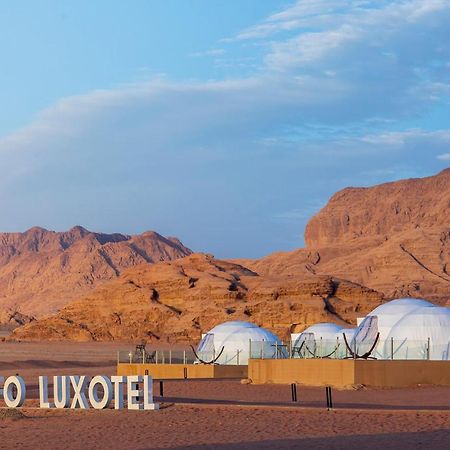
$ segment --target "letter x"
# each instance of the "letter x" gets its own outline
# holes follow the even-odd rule
[[[86,396],[85,392],[87,384],[88,384],[88,380],[86,376],[70,376],[71,384],[74,390],[74,394],[71,406],[72,409],[78,408],[85,409],[89,409],[89,405]]]

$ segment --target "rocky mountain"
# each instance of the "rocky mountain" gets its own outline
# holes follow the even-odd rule
[[[56,312],[72,300],[90,291],[102,283],[118,278],[123,270],[139,264],[173,260],[193,253],[175,238],[166,238],[152,231],[133,236],[118,234],[95,233],[78,226],[66,232],[55,232],[36,227],[22,233],[0,233],[0,323],[23,324],[36,317]]]
[[[45,305],[46,312],[65,306],[60,312],[25,325],[15,330],[13,337],[19,339],[131,340],[152,338],[179,341],[197,340],[201,333],[226,320],[250,320],[274,331],[284,338],[290,332],[300,331],[312,323],[327,321],[350,324],[385,300],[407,296],[427,298],[439,304],[450,304],[450,169],[432,177],[406,180],[365,188],[348,188],[334,195],[329,202],[307,225],[305,234],[306,248],[274,254],[258,260],[220,261],[208,255],[196,254],[177,259],[190,253],[181,243],[154,234],[129,237],[118,235],[97,235],[78,228],[57,236],[41,230],[30,230],[27,236],[8,235],[0,247],[0,292],[7,292],[10,298],[34,311],[44,312],[35,305]],[[13,320],[24,323],[27,319],[19,310]],[[166,262],[149,265],[162,259]],[[16,243],[8,247],[6,241]]]
[[[329,202],[307,225],[305,234],[306,248],[288,252],[273,254],[259,260],[247,260],[241,262],[261,274],[283,276],[288,275],[303,276],[307,274],[328,275],[350,280],[381,292],[389,299],[404,296],[423,297],[445,305],[450,298],[450,168],[434,176],[420,179],[403,180],[368,188],[347,188],[334,195]]]
[[[308,274],[302,278],[286,276],[262,276],[238,264],[217,260],[210,255],[194,254],[184,258],[153,265],[143,265],[131,268],[112,281],[101,286],[84,297],[67,305],[56,315],[45,318],[16,329],[13,334],[13,339],[36,340],[120,340],[161,339],[180,342],[196,342],[202,334],[218,323],[229,320],[249,320],[275,331],[282,337],[286,338],[289,332],[301,331],[308,325],[321,321],[332,321],[344,324],[355,323],[356,317],[365,314],[383,301],[383,297],[380,293],[350,282],[332,277]]]

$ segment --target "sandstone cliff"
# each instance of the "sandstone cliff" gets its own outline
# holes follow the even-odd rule
[[[190,342],[198,340],[202,333],[219,323],[229,320],[249,320],[272,330],[285,339],[290,332],[300,331],[311,324],[321,321],[332,321],[344,324],[355,323],[357,317],[366,313],[382,302],[383,296],[379,293],[353,283],[331,277],[309,275],[300,279],[296,277],[261,276],[240,265],[215,259],[210,255],[195,254],[182,259],[153,265],[142,265],[125,271],[122,275],[62,309],[57,315],[45,318],[16,329],[11,338],[30,340],[116,340],[161,339],[180,342]]]
[[[404,296],[423,297],[441,304],[450,304],[450,169],[435,176],[389,183],[369,188],[348,188],[334,195],[330,201],[308,224],[305,235],[307,247],[290,252],[277,253],[258,260],[221,261],[207,255],[196,254],[172,261],[149,265],[161,259],[171,260],[189,253],[178,241],[165,239],[158,235],[131,237],[119,235],[97,235],[77,229],[55,242],[51,239],[24,239],[25,254],[37,256],[22,264],[30,270],[17,272],[28,276],[9,276],[6,285],[11,299],[19,291],[24,298],[17,297],[17,302],[26,305],[34,299],[53,308],[66,305],[58,314],[27,324],[28,318],[19,311],[10,311],[9,316],[23,325],[14,332],[13,338],[22,339],[132,340],[145,339],[195,340],[212,326],[227,320],[250,320],[276,332],[282,337],[293,331],[300,331],[312,323],[327,321],[350,324],[385,300]],[[0,250],[0,259],[7,268],[16,256],[16,250]],[[58,288],[60,296],[48,295],[48,299],[41,293],[55,293],[54,286]],[[44,247],[54,256],[47,259]],[[27,289],[27,279],[33,281]],[[80,298],[68,304],[76,295]]]
[[[166,238],[154,232],[148,232],[134,236],[115,234],[94,233],[78,226],[66,232],[59,233],[36,227],[22,233],[0,233],[0,323],[22,324],[28,322],[32,316],[38,317],[49,313],[56,312],[75,298],[79,297],[104,282],[117,278],[124,269],[144,263],[150,263],[171,260],[188,255],[192,252],[174,238]]]
[[[334,195],[329,202],[307,225],[305,234],[306,248],[288,252],[274,254],[256,261],[241,261],[246,265],[262,274],[303,276],[308,273],[330,275],[347,279],[382,292],[389,298],[405,296],[423,297],[445,305],[450,296],[450,168],[432,177],[399,181],[368,188],[348,188]]]

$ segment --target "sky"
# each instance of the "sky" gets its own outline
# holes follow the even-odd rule
[[[19,0],[1,3],[0,16],[0,231],[22,231],[37,225],[60,232],[78,224],[94,231],[134,234],[153,229],[166,236],[176,236],[193,250],[209,252],[219,257],[255,257],[303,246],[303,230],[309,218],[323,207],[331,195],[348,186],[366,186],[405,178],[430,176],[450,166],[450,4],[445,0],[368,1],[364,0],[118,0]]]

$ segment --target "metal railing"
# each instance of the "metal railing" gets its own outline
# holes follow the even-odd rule
[[[141,351],[129,350],[117,351],[117,363],[142,364],[191,364],[195,362],[196,358],[192,350],[167,350]]]
[[[362,355],[370,349],[371,343],[361,343],[349,342],[352,352],[350,352],[343,338],[338,338],[329,340],[323,339],[310,340],[296,344],[292,342],[284,343],[273,343],[265,341],[249,341],[247,348],[222,352],[216,363],[223,365],[244,365],[248,363],[248,359],[307,359],[312,358],[347,359],[352,358],[352,354]],[[389,339],[379,341],[371,354],[372,358],[384,360],[450,360],[450,343],[435,345],[430,338],[426,340]],[[142,364],[193,364],[200,363],[192,350],[169,350],[147,351],[125,350],[117,352],[117,363]],[[200,352],[199,357],[204,361],[213,361],[216,355],[212,352]]]

